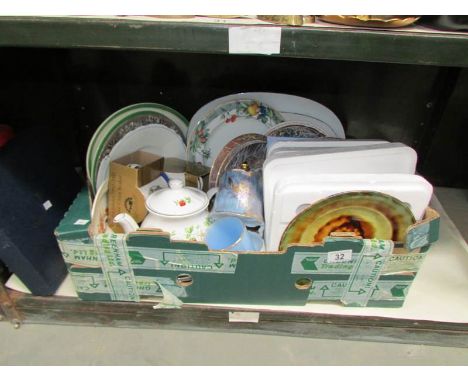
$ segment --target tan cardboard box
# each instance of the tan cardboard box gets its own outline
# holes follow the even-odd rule
[[[138,224],[143,221],[147,214],[144,196],[138,188],[150,182],[158,177],[164,166],[164,158],[157,155],[142,151],[138,151],[111,162],[109,176],[108,207],[109,226],[114,232],[119,233],[123,232],[120,225],[112,223],[115,216],[120,213],[129,213]]]
[[[210,172],[210,168],[205,166],[189,162],[176,158],[166,158],[164,162],[164,171],[167,173],[174,173],[185,174],[185,185],[191,187],[199,188],[201,178],[204,185],[208,186],[208,177]],[[204,191],[208,191],[205,188]]]

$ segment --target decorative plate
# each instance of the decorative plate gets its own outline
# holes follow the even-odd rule
[[[209,188],[218,187],[218,181],[222,174],[231,169],[240,168],[243,163],[247,163],[251,170],[261,169],[266,156],[266,136],[259,134],[244,134],[233,139],[223,148],[216,158],[211,169],[209,179]]]
[[[274,127],[267,132],[266,136],[280,137],[303,138],[319,138],[324,137],[327,135],[319,129],[320,128],[306,122],[288,121],[279,124]]]
[[[88,147],[87,160],[87,165],[88,175],[93,175],[93,166],[96,167],[96,163],[91,160],[95,160],[102,146],[107,146],[106,141],[115,142],[128,132],[135,128],[140,126],[146,122],[151,123],[159,123],[164,124],[180,133],[185,139],[187,128],[187,120],[175,111],[162,105],[149,103],[143,103],[129,106],[119,110],[107,118],[97,129],[92,138]],[[144,118],[146,117],[155,117],[145,121]],[[117,136],[113,136],[115,128]],[[142,119],[138,123],[135,119]],[[134,119],[137,123],[133,124]]]
[[[188,128],[188,121],[176,111],[166,106],[154,103],[143,103],[128,106],[119,110],[111,115],[98,127],[91,140],[88,147],[86,162],[88,177],[94,190],[96,190],[95,181],[100,162],[109,154],[113,147],[123,136],[141,126],[149,124],[162,124],[175,131],[183,138],[184,142]]]
[[[404,241],[408,227],[415,223],[415,219],[408,205],[389,195],[377,192],[348,192],[335,195],[313,204],[298,214],[290,223],[283,233],[280,243],[279,249],[283,250],[292,244],[307,244],[321,242],[333,232],[343,232],[352,233],[367,239],[373,238],[398,242]]]
[[[218,155],[225,145],[233,139],[241,135],[251,133],[264,134],[272,127],[284,121],[283,117],[276,111],[267,105],[255,100],[238,100],[240,101],[229,102],[217,107],[215,110],[204,119],[200,120],[197,125],[188,138],[187,155],[187,160],[190,162],[200,163],[210,167]]]
[[[198,125],[199,121],[203,120],[214,110],[221,105],[231,102],[248,99],[257,101],[268,105],[282,115],[285,121],[303,121],[312,123],[315,126],[320,126],[323,133],[329,137],[345,138],[343,126],[338,117],[327,107],[313,100],[293,95],[277,93],[259,92],[248,92],[233,94],[218,98],[209,102],[200,108],[193,116],[190,121],[187,137],[191,136],[193,131]]]

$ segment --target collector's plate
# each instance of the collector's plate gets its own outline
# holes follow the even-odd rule
[[[415,223],[415,219],[409,207],[398,199],[384,193],[364,191],[360,192],[348,192],[331,196],[315,203],[298,214],[286,228],[281,238],[279,249],[284,251],[289,245],[296,244],[304,245],[321,242],[333,233],[342,232],[352,233],[365,239],[373,238],[398,242],[404,241],[408,227]]]
[[[198,122],[194,129],[190,131],[187,141],[187,160],[190,162],[200,163],[206,166],[211,166],[225,145],[238,136],[246,134],[260,134],[265,135],[268,130],[284,120],[280,113],[266,104],[256,100],[248,99],[227,102],[218,106],[209,114]]]

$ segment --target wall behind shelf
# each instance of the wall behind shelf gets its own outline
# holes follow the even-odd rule
[[[122,107],[136,102],[157,102],[173,107],[189,119],[204,104],[215,98],[236,92],[251,91],[281,92],[307,97],[324,104],[336,113],[343,123],[348,137],[365,138],[377,138],[403,142],[417,149],[421,158],[420,171],[438,186],[468,187],[466,170],[456,164],[465,159],[463,143],[467,112],[461,106],[468,104],[467,70],[463,69],[451,77],[459,78],[454,90],[445,89],[449,100],[436,117],[430,105],[437,104],[442,71],[451,69],[428,66],[282,58],[278,57],[193,54],[117,50],[5,48],[0,51],[7,59],[0,62],[0,122],[8,123],[19,129],[40,125],[48,127],[48,134],[57,134],[70,149],[69,153],[77,165],[83,165],[87,144],[95,129],[109,114]],[[425,135],[425,142],[421,145],[421,137]]]

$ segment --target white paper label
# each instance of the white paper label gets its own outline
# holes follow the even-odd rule
[[[46,211],[52,207],[53,206],[51,202],[49,201],[51,200],[47,200],[47,201],[43,203],[43,206]]]
[[[82,219],[77,219],[79,220],[75,221],[74,225],[86,225],[89,221],[90,220]]]
[[[234,54],[279,54],[281,45],[281,28],[277,27],[259,27],[244,26],[240,27],[233,27],[229,28],[229,53]]]
[[[243,322],[258,323],[260,314],[259,312],[240,312],[230,311],[229,314],[229,322]]]
[[[329,263],[333,263],[348,262],[352,260],[352,250],[342,250],[340,251],[334,251],[328,252],[327,261]]]

